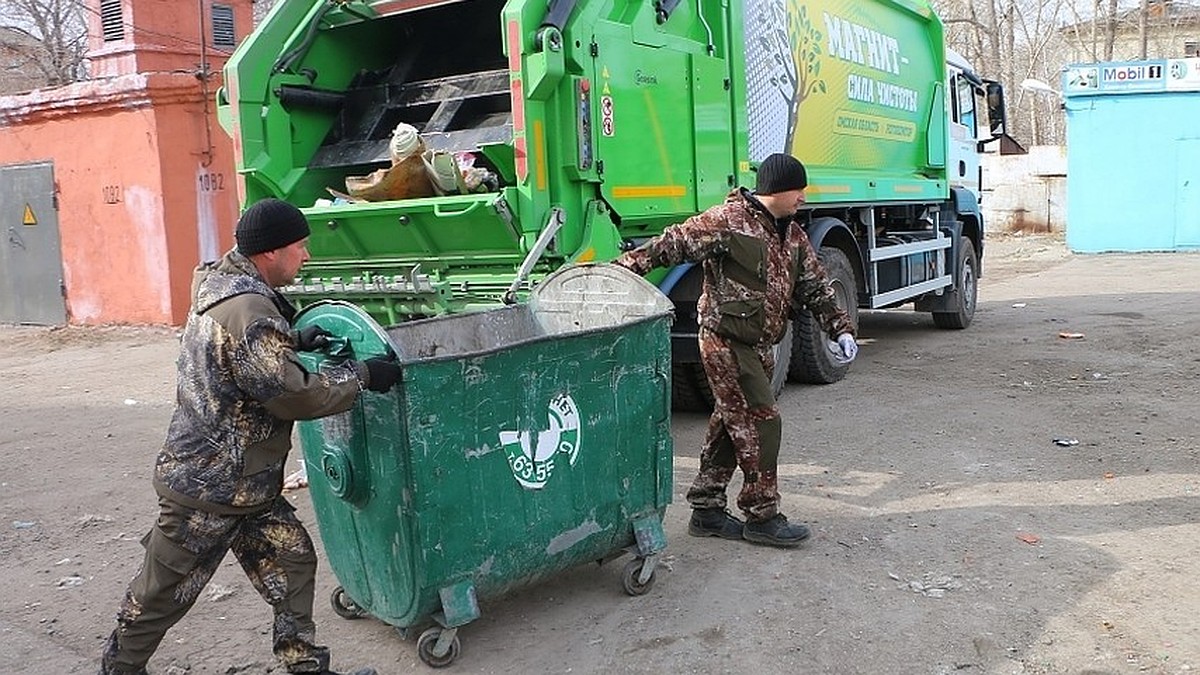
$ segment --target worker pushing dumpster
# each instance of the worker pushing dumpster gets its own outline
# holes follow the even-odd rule
[[[394,352],[403,369],[401,380],[389,394],[367,394],[347,413],[301,424],[300,433],[318,525],[330,564],[340,583],[331,600],[336,612],[347,618],[371,615],[399,628],[404,636],[423,628],[417,642],[419,658],[433,667],[449,665],[461,651],[457,629],[479,617],[478,597],[494,596],[578,564],[634,554],[621,575],[625,590],[633,596],[649,591],[665,540],[661,519],[671,498],[672,450],[670,431],[671,302],[648,282],[612,264],[565,267],[542,281],[525,304],[381,327],[356,305],[334,301],[308,306],[297,319],[297,327],[318,324],[335,335],[326,354],[302,354],[310,370],[345,357],[361,358]]]

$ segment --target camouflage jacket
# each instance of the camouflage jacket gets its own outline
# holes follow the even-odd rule
[[[347,363],[316,375],[306,371],[295,354],[296,334],[289,324],[296,310],[262,279],[252,262],[233,250],[220,261],[201,266],[194,274],[192,307],[181,337],[176,405],[163,448],[157,458],[154,482],[158,494],[194,508],[224,513],[250,512],[266,508],[281,493],[285,460],[290,449],[293,420],[314,418],[349,410],[362,388],[353,366]]]
[[[824,271],[801,226],[792,218],[780,225],[751,193],[741,188],[730,193],[725,202],[669,228],[660,235],[614,261],[643,276],[653,267],[670,267],[686,262],[703,263],[703,290],[697,304],[699,325],[727,338],[760,347],[776,344],[785,336],[787,319],[807,307],[830,336],[854,332],[848,314],[838,308]]]

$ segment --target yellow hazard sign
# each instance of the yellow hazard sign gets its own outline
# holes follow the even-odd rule
[[[23,224],[27,226],[37,226],[37,219],[30,205],[26,204],[24,209]]]

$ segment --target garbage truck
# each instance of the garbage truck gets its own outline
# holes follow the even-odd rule
[[[857,320],[857,310],[912,305],[941,328],[964,329],[972,322],[983,251],[980,152],[1004,131],[1003,90],[946,47],[943,24],[925,0],[288,0],[277,2],[227,63],[218,100],[219,123],[234,138],[239,196],[246,203],[273,196],[300,206],[312,225],[311,260],[286,293],[302,305],[332,298],[358,305],[383,325],[520,302],[539,281],[565,265],[607,260],[716,203],[738,186],[753,186],[756,164],[773,152],[791,152],[809,168],[808,202],[798,217],[825,266],[839,302]],[[699,267],[684,265],[649,277],[672,302],[672,397],[676,408],[703,408],[711,399],[697,349],[696,301],[702,288]],[[776,389],[786,380],[827,384],[845,376],[817,322],[802,314],[777,349]],[[349,193],[348,187],[397,166],[393,150],[401,129],[430,156],[453,157],[449,184],[405,193]]]

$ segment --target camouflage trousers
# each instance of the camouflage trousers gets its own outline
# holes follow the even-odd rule
[[[317,558],[312,540],[289,503],[279,496],[269,510],[249,515],[220,514],[194,509],[160,497],[160,514],[154,528],[141,540],[146,552],[142,567],[131,582],[117,613],[117,626],[104,647],[101,673],[137,673],[142,671],[170,628],[190,610],[228,552],[232,551],[256,590],[274,608],[273,651],[290,672],[319,672],[321,664],[328,664],[328,649],[314,645],[315,627],[312,616]]]
[[[763,350],[725,338],[701,328],[699,339],[700,354],[715,401],[700,459],[699,472],[687,494],[687,500],[693,508],[725,508],[726,490],[736,468],[741,468],[744,479],[736,504],[750,521],[762,521],[777,515],[780,498],[777,487],[777,466],[781,435],[781,423],[771,386],[775,358],[770,348]]]

